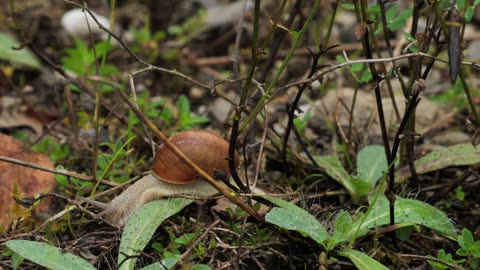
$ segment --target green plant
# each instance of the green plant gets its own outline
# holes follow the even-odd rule
[[[468,229],[464,228],[461,234],[457,238],[457,242],[460,248],[456,251],[456,255],[463,257],[459,259],[454,259],[451,253],[446,253],[444,249],[439,250],[436,258],[447,263],[462,267],[465,269],[478,269],[480,266],[480,240],[475,241],[475,240],[472,234]],[[449,269],[449,267],[444,264],[438,263],[440,262],[429,261],[429,264],[436,269]]]
[[[210,119],[202,116],[198,116],[191,112],[191,108],[189,100],[185,95],[181,95],[177,100],[175,104],[175,109],[171,108],[171,106],[167,105],[167,100],[163,98],[149,98],[147,93],[143,93],[137,100],[140,109],[145,112],[147,117],[154,120],[160,121],[159,125],[160,125],[166,129],[171,129],[173,132],[181,130],[194,129],[199,128],[201,124],[208,123]],[[140,123],[139,120],[133,113],[129,115],[129,125],[136,125]]]
[[[437,257],[438,259],[444,262],[455,265],[459,265],[465,261],[464,259],[458,260],[454,260],[452,256],[452,254],[444,252],[446,251],[442,249],[438,251]],[[449,266],[446,265],[441,263],[432,261],[428,261],[429,264],[435,269],[449,269]]]
[[[56,142],[52,139],[50,137],[46,136],[39,142],[33,146],[32,145],[32,150],[48,155],[49,159],[58,164],[56,167],[57,170],[64,170],[66,169],[62,162],[68,158],[72,159],[72,152],[70,148],[67,144],[60,144]],[[59,174],[55,174],[54,177],[59,186],[66,187],[72,186],[78,190],[82,190],[89,186],[93,183],[85,181],[72,177],[68,177],[64,175]]]
[[[64,69],[72,72],[80,76],[88,74],[96,74],[96,67],[95,63],[101,56],[109,51],[111,47],[106,41],[102,41],[95,44],[95,53],[93,49],[88,47],[83,41],[79,40],[75,40],[75,48],[69,48],[65,50],[65,56],[61,58],[62,65]],[[107,76],[115,74],[119,74],[120,72],[116,67],[112,65],[105,64],[100,66],[98,71],[98,75]]]
[[[150,18],[148,15],[145,19],[145,23],[143,27],[138,29],[133,27],[130,28],[129,31],[132,35],[135,41],[131,46],[132,51],[140,55],[145,57],[145,61],[149,62],[153,62],[157,58],[159,54],[162,50],[159,50],[159,42],[165,40],[166,36],[166,32],[162,30],[152,33],[150,26]]]
[[[295,127],[299,133],[303,133],[303,132],[305,129],[309,120],[311,117],[311,111],[307,111],[303,116],[302,118],[298,117],[293,120],[294,122]]]
[[[15,270],[23,263],[24,259],[22,256],[12,250],[7,247],[6,247],[0,255],[0,261],[4,256],[6,257],[10,257],[12,265],[12,268]]]
[[[475,240],[472,234],[468,229],[464,228],[461,235],[459,235],[457,241],[460,247],[457,251],[456,254],[463,257],[466,257],[466,267],[467,265],[472,269],[477,269],[480,265],[480,240],[475,241]]]
[[[366,83],[370,81],[372,77],[370,71],[367,69],[365,64],[355,64],[348,66],[347,67],[353,77],[356,81],[358,83]],[[336,60],[340,63],[345,63],[347,62],[345,58],[340,55],[336,55]]]
[[[350,258],[359,269],[371,269],[361,265],[381,265],[381,264],[365,254],[359,256],[359,251],[353,251],[352,246],[356,239],[365,235],[372,229],[389,224],[388,200],[377,192],[370,200],[370,205],[367,212],[363,213],[359,211],[352,217],[345,211],[340,212],[336,217],[333,229],[333,233],[329,233],[316,218],[304,210],[286,201],[272,197],[264,197],[278,206],[273,208],[266,216],[266,221],[288,230],[293,230],[298,232],[304,236],[310,238],[323,247],[328,251],[340,248],[339,254]],[[397,197],[395,211],[396,220],[398,227],[416,225],[421,225],[432,229],[452,239],[456,238],[456,231],[452,223],[443,212],[425,203],[419,201]],[[350,245],[342,247],[342,243],[345,243],[350,241]]]
[[[177,42],[183,43],[189,40],[203,30],[205,26],[204,22],[203,22],[206,14],[204,10],[199,10],[196,16],[192,16],[186,20],[183,24],[177,25],[171,25],[168,29],[168,33],[174,37]]]
[[[107,148],[102,153],[97,156],[97,165],[98,163],[97,173],[98,177],[107,178],[114,182],[122,183],[129,179],[134,169],[140,164],[144,162],[142,155],[136,155],[131,160],[128,156],[132,155],[133,149],[128,150],[126,147],[135,137],[135,135],[127,140],[120,138],[114,143],[104,143],[101,145]]]
[[[462,186],[458,186],[455,190],[455,194],[456,198],[460,201],[464,201],[465,198],[465,194],[462,188]]]
[[[343,185],[352,197],[356,203],[366,196],[372,189],[388,167],[383,148],[384,147],[373,145],[366,147],[359,152],[357,159],[357,173],[354,175],[349,174],[344,168],[340,160],[337,156],[314,156],[315,160],[320,167],[325,170],[326,174]]]
[[[279,206],[273,208],[266,216],[266,221],[285,229],[297,231],[304,236],[312,239],[329,251],[341,248],[339,254],[349,258],[359,269],[372,269],[367,266],[375,266],[375,269],[388,269],[367,255],[351,248],[357,239],[365,235],[372,229],[389,224],[389,202],[383,194],[385,187],[385,178],[384,174],[388,168],[382,146],[367,146],[359,152],[357,159],[357,171],[355,175],[351,175],[343,168],[339,159],[334,156],[326,156],[314,157],[317,162],[326,172],[331,177],[340,182],[357,202],[366,197],[370,203],[366,212],[356,211],[352,217],[347,211],[342,211],[336,215],[332,233],[328,231],[317,219],[306,211],[288,202],[277,198],[269,197],[264,198]],[[395,203],[395,218],[398,228],[413,225],[422,225],[438,232],[452,239],[456,239],[456,231],[452,223],[444,213],[432,206],[417,200],[408,199],[397,196]],[[375,190],[374,188],[378,180],[383,179]],[[349,242],[348,246],[342,245]]]
[[[71,155],[71,151],[70,147],[66,144],[59,144],[50,138],[51,137],[46,136],[38,143],[33,146],[32,150],[42,153],[48,156],[53,162],[57,162],[65,159]]]
[[[191,111],[190,107],[190,103],[188,99],[185,95],[181,95],[177,101],[176,103],[176,107],[178,111],[177,121],[178,121],[177,125],[179,130],[184,130],[189,129],[198,128],[198,125],[201,124],[206,123],[210,121],[208,118],[194,115]]]
[[[463,11],[464,15],[463,16],[465,20],[466,23],[472,22],[471,21],[473,17],[476,7],[480,4],[480,0],[474,0],[473,3],[471,1],[463,0],[457,0],[456,2],[458,6],[459,9]]]

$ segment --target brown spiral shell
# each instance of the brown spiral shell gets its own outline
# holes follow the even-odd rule
[[[221,137],[210,131],[206,130],[188,130],[177,133],[168,139],[190,159],[211,176],[214,177],[215,170],[222,170],[230,174],[228,163],[228,153],[229,143]],[[157,151],[152,166],[152,172],[159,178],[171,183],[182,184],[187,184],[197,179],[199,175],[195,170],[185,163],[172,152],[169,148],[162,144]],[[238,153],[235,150],[235,166],[238,167],[239,161]]]

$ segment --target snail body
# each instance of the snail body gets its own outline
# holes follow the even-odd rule
[[[203,197],[207,197],[212,196],[218,193],[217,189],[212,186],[207,182],[200,179],[197,172],[192,168],[183,162],[169,148],[162,144],[157,151],[152,164],[152,171],[148,173],[107,204],[106,209],[97,215],[102,216],[111,223],[119,227],[123,226],[130,215],[136,210],[148,202],[165,197],[176,195],[185,195]],[[212,177],[218,171],[225,172],[228,176],[230,173],[228,162],[228,150],[229,144],[224,139],[212,132],[204,130],[188,130],[176,134],[169,139],[173,144],[191,160]],[[239,160],[238,153],[235,152],[235,163],[238,167]]]

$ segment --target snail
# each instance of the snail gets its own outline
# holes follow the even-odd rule
[[[207,182],[202,180],[196,171],[184,162],[163,143],[156,152],[152,165],[152,170],[128,188],[106,205],[105,210],[98,214],[99,217],[103,217],[112,224],[122,228],[130,215],[136,210],[148,202],[161,198],[179,194],[193,196],[205,197],[212,196],[218,193],[217,189]],[[176,134],[169,139],[176,147],[208,174],[213,177],[217,172],[225,172],[228,177],[229,174],[228,159],[228,150],[229,146],[228,142],[211,131],[203,130],[188,130]],[[236,168],[239,163],[239,157],[236,151],[234,158]]]

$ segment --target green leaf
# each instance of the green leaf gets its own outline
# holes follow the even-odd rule
[[[480,148],[475,148],[471,143],[467,143],[463,144],[460,144],[435,150],[415,161],[415,167],[418,174],[422,174],[453,166],[462,166],[475,164],[480,162]],[[396,176],[397,182],[403,182],[411,176],[409,168],[405,167],[398,171]]]
[[[396,15],[398,12],[398,7],[397,5],[393,5],[387,10],[386,15],[386,17],[387,23],[391,23],[394,19]]]
[[[335,156],[315,156],[314,159],[322,169],[324,169],[327,174],[332,178],[341,184],[353,198],[356,202],[360,197],[360,196],[364,194],[365,186],[355,178],[351,177],[343,167],[339,159]]]
[[[463,191],[462,186],[458,186],[455,190],[456,198],[461,201],[464,201],[465,197],[465,193]]]
[[[336,217],[335,223],[334,232],[333,236],[328,240],[327,245],[327,250],[331,250],[339,243],[343,242],[343,236],[349,231],[353,221],[352,220],[348,212],[346,211],[341,211]]]
[[[141,268],[141,270],[167,270],[172,268],[178,261],[177,259],[173,257],[163,259],[160,263],[158,262],[154,263],[144,267],[145,268]]]
[[[480,241],[476,241],[472,246],[470,249],[471,252],[473,256],[478,257],[476,258],[480,258]]]
[[[363,70],[364,68],[364,64],[352,64],[350,67],[351,70],[355,72],[359,72]]]
[[[341,4],[342,8],[349,10],[354,10],[355,8],[353,4],[345,3],[343,3]]]
[[[382,177],[388,168],[388,164],[385,155],[385,151],[383,146],[375,145],[371,145],[364,148],[358,153],[357,160],[357,173],[358,177],[364,180],[374,186],[380,177]]]
[[[371,6],[366,9],[369,14],[369,15],[373,15],[380,14],[381,13],[381,9],[379,5],[375,5]]]
[[[352,194],[353,200],[356,202],[358,202],[361,197],[361,196],[365,195],[369,193],[373,186],[371,184],[360,178],[354,177],[350,177],[350,180],[355,190],[355,194]]]
[[[457,250],[456,253],[457,255],[466,257],[468,255],[468,251],[466,249],[462,248],[461,248]]]
[[[179,120],[181,123],[185,123],[189,121],[190,117],[190,104],[188,99],[185,95],[181,95],[178,100],[177,99],[176,105],[178,112],[179,116]]]
[[[325,155],[327,156],[315,156],[314,158],[321,168],[324,169],[329,176],[340,183],[346,188],[353,191],[353,188],[350,182],[350,177],[347,171],[343,167],[339,159],[335,156],[331,156]]]
[[[196,270],[211,270],[211,269],[208,265],[202,264],[198,264],[191,266],[191,269]]]
[[[339,62],[341,64],[346,63],[346,59],[341,55],[337,55],[336,58],[337,62]],[[362,64],[355,64],[351,66],[358,65],[364,65]]]
[[[459,246],[463,248],[468,251],[470,250],[474,242],[474,239],[472,234],[468,229],[464,228],[462,231],[462,234],[459,236],[457,241],[458,241]]]
[[[4,33],[0,33],[0,60],[4,60],[9,62],[15,66],[21,66],[36,69],[40,69],[40,63],[37,58],[26,46],[21,49],[17,50],[13,48],[20,48],[21,46],[15,39],[8,35]]]
[[[83,259],[77,256],[62,250],[49,244],[25,240],[9,240],[6,244],[11,250],[25,258],[34,262],[46,268],[59,270],[64,269],[83,269],[93,270],[97,269]]]
[[[371,80],[372,78],[372,77],[371,73],[369,69],[364,69],[362,73],[360,79],[361,82],[367,82]]]
[[[304,236],[309,237],[319,244],[323,244],[326,239],[329,238],[329,234],[319,221],[316,218],[306,211],[291,203],[274,197],[266,196],[264,198],[279,206],[272,208],[270,212],[265,216],[265,220],[282,228],[299,232]]]
[[[355,265],[359,270],[388,270],[388,268],[376,260],[372,258],[368,255],[359,251],[351,249],[346,249],[341,252],[342,255],[348,257]]]
[[[122,266],[118,269],[134,269],[137,255],[138,256],[148,243],[159,225],[166,219],[182,210],[186,206],[192,202],[192,200],[181,198],[169,198],[162,200],[157,200],[147,203],[130,217],[127,222],[123,232],[119,250],[118,264]]]
[[[469,262],[470,269],[479,269],[480,263],[479,259],[477,258],[472,258]]]
[[[440,249],[437,256],[438,259],[451,264],[456,264],[458,265],[464,262],[465,261],[464,259],[458,260],[454,260],[451,254],[450,253],[446,253],[443,249]],[[435,269],[449,269],[449,267],[442,264],[438,262],[432,261],[426,261]],[[432,256],[427,256],[430,257]]]
[[[16,253],[14,253],[11,258],[11,262],[12,268],[13,270],[17,270],[21,264],[24,260],[24,258]]]
[[[395,31],[405,26],[407,22],[407,19],[413,15],[413,10],[412,8],[408,8],[408,9],[403,10],[398,16],[391,20],[387,20],[388,22],[388,27],[391,31]]]
[[[198,116],[192,115],[194,116],[191,116],[188,122],[188,124],[194,125],[195,124],[200,124],[209,122],[210,120],[209,118]]]
[[[307,111],[303,116],[302,118],[294,118],[293,123],[294,121],[295,128],[296,128],[298,132],[302,133],[304,130],[308,122],[308,121],[311,117],[311,112],[309,111]]]
[[[401,198],[397,196],[395,203],[395,220],[397,224],[400,223],[414,224],[421,225],[436,231],[452,239],[456,239],[456,230],[451,221],[443,212],[428,204],[417,200]],[[386,225],[390,223],[389,207],[389,203],[385,196],[381,195],[378,199],[371,212],[366,219],[362,218],[357,218],[355,222],[353,222],[349,230],[342,236],[337,238],[338,243],[348,241],[356,234],[357,238],[367,234],[372,229],[377,227]]]
[[[468,23],[472,20],[474,13],[475,7],[473,6],[469,6],[466,10],[464,14],[464,18],[466,23]]]

